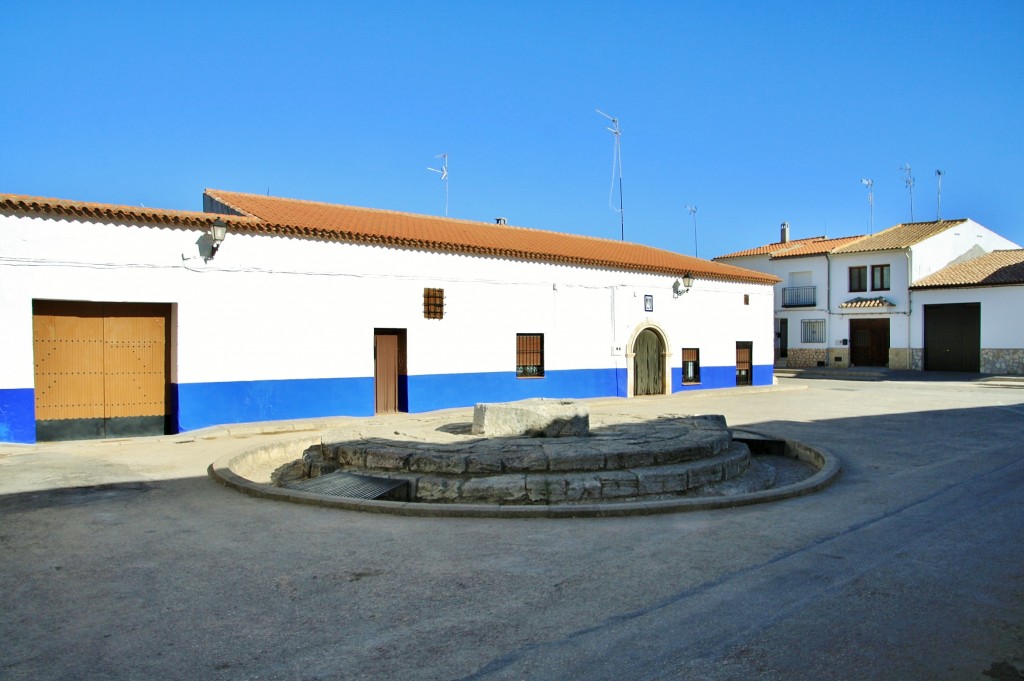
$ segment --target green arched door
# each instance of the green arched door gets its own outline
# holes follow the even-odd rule
[[[663,351],[661,340],[657,333],[650,329],[644,329],[637,337],[633,347],[634,357],[634,395],[657,395],[664,394],[664,380]]]

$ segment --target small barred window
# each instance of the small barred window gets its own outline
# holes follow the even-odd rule
[[[440,288],[424,288],[423,301],[423,306],[424,318],[429,319],[443,319],[444,315],[444,289]]]

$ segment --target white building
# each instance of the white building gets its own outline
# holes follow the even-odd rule
[[[994,251],[983,256],[950,266],[918,280],[911,286],[912,300],[912,317],[923,321],[912,328],[912,345],[916,348],[913,359],[915,368],[928,370],[971,371],[1004,375],[1024,375],[1024,275],[1024,249]]]
[[[189,430],[222,423],[434,409],[532,397],[619,397],[772,382],[772,289],[776,277],[635,244],[500,225],[210,190],[204,195],[204,212],[168,211],[0,194],[0,313],[4,322],[4,353],[0,354],[0,441],[13,442]],[[215,244],[213,227],[226,227],[226,239]]]
[[[998,249],[1010,249],[1018,246],[970,219],[900,224],[873,235],[832,239],[820,237],[790,241],[785,223],[779,242],[715,258],[715,262],[725,262],[779,276],[775,291],[776,363],[791,367],[826,366],[883,366],[897,369],[922,368],[920,358],[923,347],[913,334],[924,321],[912,314],[911,283],[951,264],[967,261]]]

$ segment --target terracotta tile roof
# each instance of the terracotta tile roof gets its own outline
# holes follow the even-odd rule
[[[825,236],[817,236],[808,238],[792,240],[785,242],[778,242],[764,245],[719,256],[712,259],[715,261],[728,258],[743,257],[761,255],[774,255],[789,249],[806,245],[811,243],[825,241]]]
[[[913,283],[911,289],[958,287],[1018,285],[1024,284],[1024,249],[1015,249],[1011,250],[997,250],[980,257],[948,266]]]
[[[0,194],[0,212],[5,213],[54,217],[66,217],[79,220],[153,224],[177,227],[206,229],[216,218],[221,217],[225,222],[241,224],[258,224],[259,220],[243,217],[226,218],[205,212],[181,211],[75,201],[31,196]]]
[[[772,259],[817,255],[834,252],[838,249],[850,244],[854,243],[866,237],[862,236],[852,236],[828,239],[823,239],[802,245],[773,254]]]
[[[930,237],[967,222],[966,218],[957,220],[945,220],[899,224],[838,249],[835,253],[851,253],[903,249],[914,245]]]
[[[892,307],[896,304],[883,297],[868,298],[858,297],[838,305],[840,309],[857,308],[877,308]]]
[[[773,259],[817,255],[828,253],[866,237],[862,236],[839,237],[830,239],[823,236],[807,238],[769,244],[716,257],[715,261],[723,259],[761,255],[767,254]]]
[[[639,244],[503,225],[333,204],[207,189],[205,196],[242,215],[259,218],[260,222],[242,227],[246,231],[449,252],[453,252],[647,272],[680,276],[690,273],[699,278],[740,281],[772,285],[780,280],[775,276],[720,263],[708,261]]]

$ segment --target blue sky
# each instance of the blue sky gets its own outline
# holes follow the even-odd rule
[[[517,225],[618,239],[620,217],[610,208],[613,138],[595,107],[620,118],[626,239],[708,258],[777,239],[779,222],[790,221],[793,237],[863,234],[869,229],[868,194],[860,179],[874,179],[875,231],[910,218],[910,201],[901,167],[909,162],[914,174],[914,218],[936,218],[936,169],[943,169],[942,216],[971,218],[1024,245],[1024,2],[560,2],[243,2],[39,2],[6,2],[0,45],[6,87],[0,106],[5,141],[0,169],[0,192],[199,211],[205,187],[440,215],[446,202],[434,155],[449,154],[450,216],[485,221],[502,216]],[[687,203],[697,207],[697,244]]]

